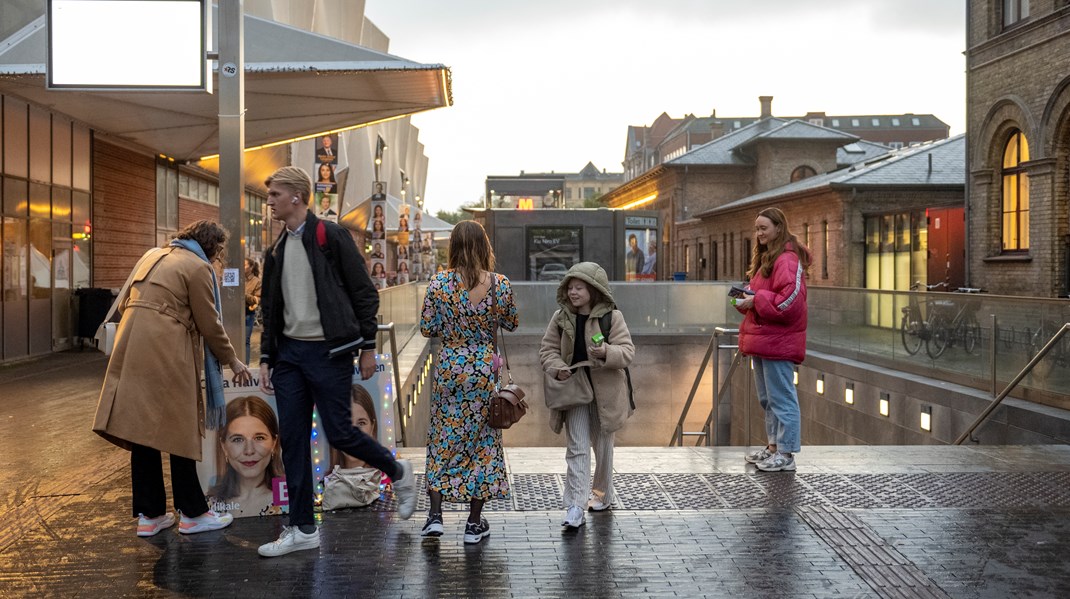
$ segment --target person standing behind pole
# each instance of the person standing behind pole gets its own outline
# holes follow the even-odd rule
[[[513,331],[518,324],[518,316],[509,279],[493,272],[495,261],[492,247],[482,225],[468,219],[455,225],[449,240],[448,269],[435,275],[428,284],[422,311],[420,330],[425,337],[442,337],[442,343],[432,389],[427,449],[426,475],[430,502],[429,514],[421,535],[435,537],[443,535],[441,501],[469,502],[470,509],[463,542],[474,545],[489,535],[489,524],[481,514],[485,501],[497,498],[508,498],[509,490],[500,430],[489,427],[490,398],[494,390],[493,357],[495,350],[495,331],[500,326]]]
[[[309,210],[312,182],[308,173],[299,167],[282,167],[264,182],[268,189],[267,203],[274,219],[282,221],[286,227],[265,257],[261,303],[264,328],[261,341],[260,390],[276,395],[288,495],[290,523],[276,541],[259,546],[259,554],[267,558],[319,547],[320,535],[314,521],[310,439],[313,407],[317,408],[329,445],[378,468],[392,479],[400,518],[408,519],[416,507],[415,482],[412,467],[406,460],[395,460],[390,451],[352,425],[350,399],[354,352],[360,351],[359,370],[365,381],[375,373],[375,341],[379,298],[351,235],[337,224],[319,219]]]
[[[222,426],[225,415],[219,364],[229,364],[237,381],[248,382],[252,374],[237,356],[220,319],[219,291],[210,261],[224,251],[227,233],[219,224],[205,220],[194,222],[178,233],[168,248],[154,250],[139,261],[127,282],[126,292],[115,301],[121,317],[99,400],[93,430],[112,443],[131,451],[131,473],[134,516],[138,518],[137,536],[150,537],[175,524],[174,515],[166,511],[166,497],[160,452],[169,453],[174,506],[181,513],[179,532],[187,534],[220,529],[232,523],[232,515],[210,511],[196,472],[196,462],[202,459],[202,438],[207,424],[211,428]],[[200,387],[202,364],[207,362],[207,408]]]
[[[255,322],[256,313],[259,305],[261,292],[261,284],[259,264],[253,258],[245,258],[245,273],[246,281],[245,285],[246,323],[245,339],[246,361],[250,361],[251,345],[251,336]]]
[[[805,275],[811,261],[810,253],[789,230],[786,217],[780,209],[773,207],[761,210],[755,222],[756,243],[748,272],[750,293],[735,306],[745,316],[739,331],[739,348],[743,354],[751,357],[759,402],[765,413],[766,447],[745,456],[746,461],[754,463],[759,470],[770,472],[797,470],[793,454],[801,449],[801,414],[794,382],[794,365],[804,361],[806,350],[807,311]]]
[[[572,266],[558,287],[557,300],[560,307],[551,318],[541,343],[540,359],[544,372],[562,381],[574,376],[587,376],[595,398],[589,403],[564,410],[552,410],[550,424],[555,433],[560,433],[563,422],[567,435],[566,463],[567,473],[563,501],[566,511],[562,526],[577,528],[585,524],[584,510],[601,511],[609,508],[615,499],[612,481],[614,436],[633,411],[625,368],[629,366],[634,356],[634,345],[622,314],[615,306],[605,270],[594,262],[583,262]],[[592,489],[590,457],[594,447],[596,470]],[[610,330],[601,330],[601,318],[610,314]],[[568,367],[588,360],[591,364],[575,372]]]

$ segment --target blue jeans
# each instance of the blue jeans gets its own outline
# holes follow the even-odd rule
[[[251,359],[250,352],[251,336],[255,322],[255,312],[251,313],[247,312],[245,322],[246,327],[245,336],[245,358],[246,364],[249,364]]]
[[[325,341],[299,341],[280,335],[271,381],[274,386],[280,421],[280,435],[289,499],[289,518],[291,526],[314,525],[313,506],[313,483],[311,454],[312,410],[317,407],[323,433],[332,447],[365,462],[396,480],[401,471],[391,452],[351,424],[351,389],[354,372],[353,354],[347,352],[332,359],[328,357],[329,344]],[[324,463],[323,474],[328,469]]]
[[[778,451],[784,453],[795,453],[801,449],[801,414],[795,387],[793,383],[794,365],[791,361],[781,360],[774,360],[752,357],[756,389],[760,404],[765,413],[765,426],[768,444],[777,446]]]

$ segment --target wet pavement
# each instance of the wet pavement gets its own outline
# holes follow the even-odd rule
[[[588,515],[587,525],[577,531],[562,531],[559,501],[565,469],[562,448],[507,448],[512,497],[486,506],[492,535],[478,546],[463,545],[464,505],[445,513],[446,534],[438,539],[421,539],[422,513],[407,521],[397,520],[390,494],[369,508],[322,514],[322,548],[273,559],[259,558],[255,547],[275,537],[284,522],[282,517],[244,518],[222,531],[182,537],[172,529],[150,539],[137,539],[129,512],[128,454],[97,438],[89,429],[105,363],[102,355],[88,352],[59,354],[34,362],[0,369],[0,597],[704,597],[1069,597],[1070,585],[1070,446],[982,447],[804,447],[796,473],[760,473],[743,463],[740,448],[618,448],[615,461],[618,502],[611,511]],[[400,450],[422,464],[422,448]]]

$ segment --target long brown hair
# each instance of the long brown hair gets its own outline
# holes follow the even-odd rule
[[[473,220],[465,220],[455,224],[450,237],[448,251],[448,268],[454,269],[460,274],[465,285],[470,290],[480,283],[480,270],[493,271],[495,264],[494,253],[488,237],[482,225]]]
[[[223,500],[238,496],[240,492],[240,484],[237,473],[227,464],[225,446],[230,424],[240,417],[247,416],[255,417],[265,425],[275,442],[269,465],[265,470],[262,485],[272,489],[272,478],[284,476],[279,438],[279,425],[275,413],[266,401],[256,396],[243,396],[230,401],[226,408],[226,425],[218,431],[217,470],[221,475],[216,484],[209,491],[210,496]]]
[[[758,273],[767,278],[771,276],[774,263],[779,256],[785,251],[794,251],[797,255],[804,271],[808,271],[811,261],[811,257],[809,249],[799,242],[796,236],[790,232],[785,214],[779,208],[771,207],[759,212],[758,217],[764,217],[770,220],[777,229],[777,235],[766,244],[755,243],[750,266],[747,272],[748,278],[752,278]],[[790,242],[791,248],[787,247]]]

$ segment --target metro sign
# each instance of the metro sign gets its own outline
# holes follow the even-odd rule
[[[523,197],[518,199],[517,206],[517,210],[534,210],[534,202],[532,198],[528,197]]]

